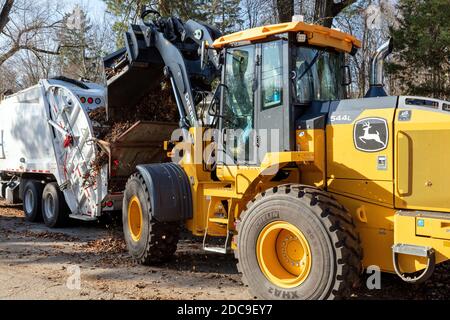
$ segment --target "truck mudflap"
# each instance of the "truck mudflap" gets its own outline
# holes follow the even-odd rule
[[[185,172],[179,165],[172,163],[163,163],[159,164],[149,164],[137,166],[137,169],[143,177],[151,196],[151,213],[153,218],[160,222],[167,222],[184,221],[193,218],[193,207],[191,187],[189,180]]]
[[[397,274],[404,280],[408,282],[418,283],[424,281],[431,276],[435,264],[441,263],[450,259],[450,213],[411,211],[400,211],[395,215],[394,222],[394,232],[393,261]],[[417,277],[411,277],[406,274],[415,272],[425,270]]]

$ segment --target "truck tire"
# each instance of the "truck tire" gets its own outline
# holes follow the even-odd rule
[[[23,191],[23,209],[25,216],[25,220],[32,222],[37,222],[42,221],[42,213],[41,206],[42,200],[43,184],[37,181],[29,180],[25,182],[25,185]]]
[[[238,225],[237,251],[235,253],[238,260],[238,270],[242,273],[243,281],[249,287],[250,293],[257,298],[266,299],[335,299],[347,297],[352,289],[359,283],[359,277],[362,270],[362,250],[352,217],[340,204],[327,193],[313,187],[298,185],[283,185],[266,191],[260,194],[249,204],[247,209],[242,215],[242,219]]]
[[[123,203],[123,217],[122,215],[124,235],[129,253],[138,263],[146,265],[158,264],[169,260],[174,254],[177,248],[180,230],[180,226],[179,222],[159,222],[152,217],[150,193],[144,179],[140,173],[135,173],[129,179],[126,185]]]
[[[69,213],[70,211],[66,203],[64,196],[56,182],[52,182],[47,184],[44,189],[42,196],[42,214],[44,221],[45,225],[50,228],[54,228],[63,227],[67,226],[69,219]]]

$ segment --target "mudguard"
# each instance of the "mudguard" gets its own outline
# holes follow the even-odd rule
[[[151,214],[153,218],[160,222],[167,222],[184,221],[193,218],[193,208],[191,187],[187,176],[181,166],[173,163],[162,163],[158,164],[146,164],[137,166],[137,169],[144,179],[149,191],[151,206]]]

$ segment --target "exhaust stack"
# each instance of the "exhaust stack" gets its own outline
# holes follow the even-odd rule
[[[384,62],[387,56],[392,52],[393,48],[393,40],[391,37],[388,41],[383,44],[378,48],[373,56],[371,61],[370,72],[369,84],[370,86],[368,91],[365,96],[366,98],[371,97],[375,97],[388,96],[384,88]]]

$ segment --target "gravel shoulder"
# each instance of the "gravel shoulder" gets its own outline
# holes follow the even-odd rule
[[[137,265],[132,262],[127,254],[120,226],[95,223],[76,223],[73,227],[62,229],[48,229],[42,224],[25,222],[20,206],[10,206],[0,201],[0,299],[189,299],[229,299],[244,300],[252,298],[242,284],[235,265],[236,261],[232,255],[222,255],[203,252],[198,239],[191,239],[187,234],[180,243],[176,254],[172,261],[163,265],[151,267]],[[362,286],[353,293],[352,299],[450,299],[450,264],[446,263],[438,267],[434,277],[422,285],[409,285],[401,282],[395,275],[382,274],[380,290],[369,290],[365,288],[365,276],[362,277]],[[80,282],[78,287],[78,270]]]

